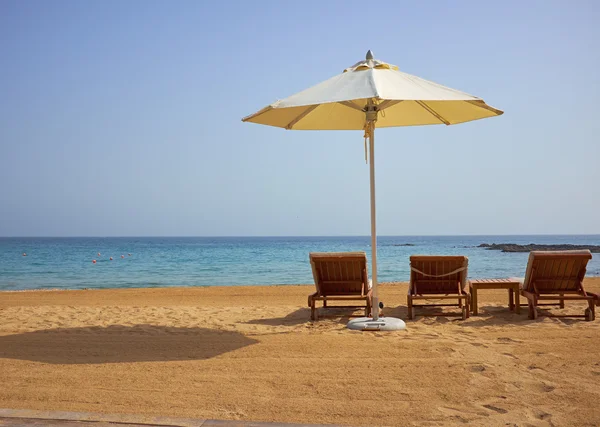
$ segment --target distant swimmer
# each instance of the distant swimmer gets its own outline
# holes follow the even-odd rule
[[[124,255],[121,255],[122,260],[124,257]]]
[[[131,253],[128,253],[128,256],[131,256]]]
[[[27,256],[27,254],[25,253],[23,253],[22,256]]]
[[[111,258],[110,256],[109,260],[113,260],[112,256]]]
[[[91,261],[93,262],[91,263],[96,264],[97,261],[95,259]]]

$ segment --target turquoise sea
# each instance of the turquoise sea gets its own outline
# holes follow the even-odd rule
[[[365,251],[370,255],[370,237],[359,237],[225,237],[61,238],[0,238],[0,290],[14,290],[56,288],[64,289],[177,286],[211,286],[275,284],[301,284],[313,283],[307,254],[312,251]],[[504,253],[475,247],[481,243],[554,244],[566,243],[600,245],[600,235],[552,236],[458,236],[428,237],[408,236],[383,236],[378,238],[379,281],[406,281],[409,275],[408,257],[412,254],[462,254],[469,256],[469,277],[491,277],[524,276],[528,253]],[[600,254],[596,254],[588,266],[588,275],[600,276]]]

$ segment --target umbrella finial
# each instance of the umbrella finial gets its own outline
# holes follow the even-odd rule
[[[373,60],[374,58],[373,54],[371,50],[368,50],[367,54],[366,55],[366,60]]]

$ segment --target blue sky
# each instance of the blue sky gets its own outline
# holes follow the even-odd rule
[[[600,97],[599,3],[594,1],[419,2],[305,1],[301,2],[105,1],[4,1],[0,10],[0,236],[269,235],[369,235],[369,185],[361,132],[297,132],[240,122],[241,117],[331,77],[362,58],[369,48],[377,58],[398,65],[401,70],[475,95],[506,112],[502,117],[458,125],[384,129],[377,133],[377,176],[378,234],[386,235],[491,234],[600,234],[600,124],[595,103]]]

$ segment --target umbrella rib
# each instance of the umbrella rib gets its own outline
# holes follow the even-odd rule
[[[422,101],[415,101],[415,102],[435,117],[443,123],[447,125],[450,125],[451,123],[445,119]]]
[[[319,106],[319,104],[315,104],[315,105],[310,106],[306,109],[294,119],[285,126],[286,129],[289,130],[296,124],[310,113]]]
[[[496,109],[488,105],[482,100],[467,100],[466,102],[468,103],[495,113],[497,115],[502,115],[504,112],[501,110]]]
[[[403,100],[385,100],[376,107],[378,107],[378,111],[381,111],[391,107],[401,102],[403,102]]]
[[[359,111],[364,112],[364,109],[357,105],[349,101],[339,101],[338,103],[345,106]]]
[[[261,115],[273,109],[272,105],[265,107],[257,112],[241,119],[243,120],[241,121],[245,122],[251,119]]]

